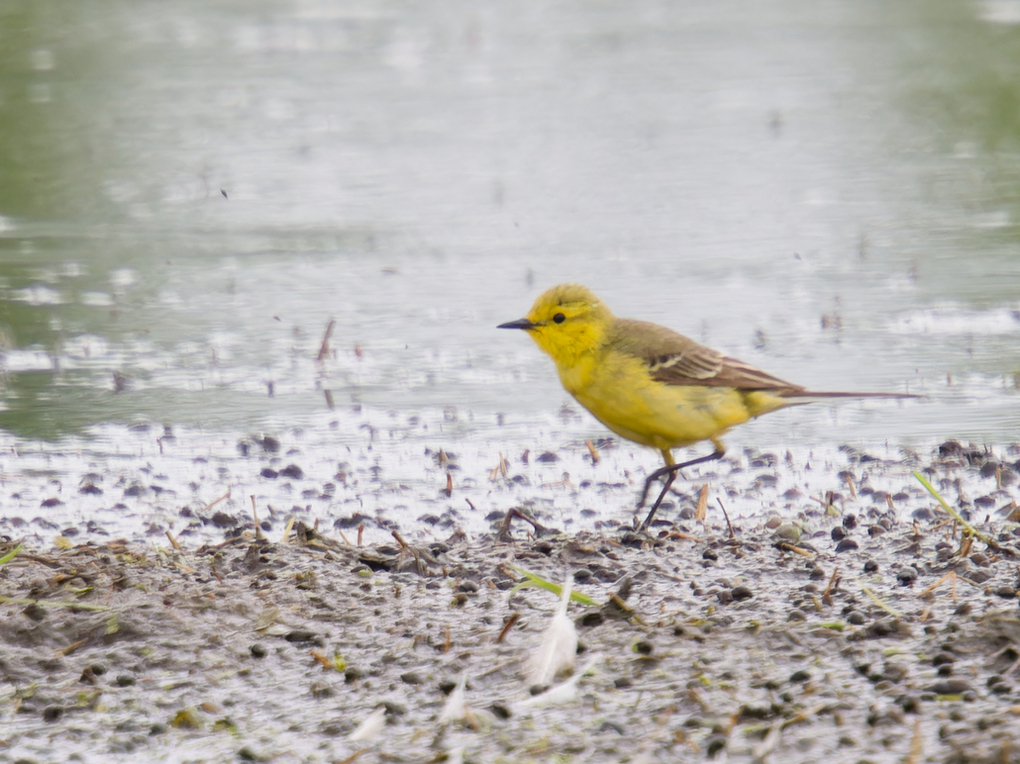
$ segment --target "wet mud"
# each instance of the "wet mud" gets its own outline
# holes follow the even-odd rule
[[[933,497],[918,498],[916,482],[892,491],[873,491],[859,478],[864,466],[874,478],[895,466],[853,454],[843,492],[798,499],[798,512],[727,519],[715,502],[701,521],[697,494],[666,506],[647,537],[621,526],[562,533],[541,515],[490,517],[490,530],[422,541],[389,527],[390,542],[359,544],[357,525],[316,529],[301,522],[266,533],[247,523],[222,529],[221,540],[190,547],[179,537],[59,541],[54,547],[8,537],[0,555],[19,550],[0,566],[0,761],[547,762],[816,761],[1007,762],[1020,757],[1020,625],[1016,447],[986,449],[946,442],[919,469],[964,521],[953,519]],[[567,575],[592,604],[570,603],[579,641],[575,669],[542,687],[529,687],[523,674],[557,608],[557,594],[521,584],[524,570],[557,584]],[[730,485],[752,493],[761,475],[729,474]],[[464,692],[451,714],[451,694]]]

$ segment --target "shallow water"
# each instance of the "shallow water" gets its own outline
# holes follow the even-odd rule
[[[497,323],[522,316],[540,289],[563,280],[583,280],[619,312],[664,323],[782,376],[821,389],[912,390],[925,401],[785,412],[732,435],[733,445],[924,444],[949,436],[1001,443],[1016,436],[1020,273],[1017,233],[1018,139],[1016,31],[1009,4],[780,2],[750,9],[742,3],[519,6],[464,4],[443,11],[399,4],[309,2],[108,4],[101,10],[11,2],[3,10],[0,106],[0,318],[7,371],[0,423],[13,437],[57,439],[107,422],[185,425],[225,433],[322,422],[330,390],[335,406],[430,418],[455,405],[464,438],[493,437],[497,419],[524,427],[552,421],[566,400],[549,363],[525,338],[494,330]],[[565,422],[558,442],[603,434],[596,422]],[[314,361],[329,320],[337,322],[327,359]]]

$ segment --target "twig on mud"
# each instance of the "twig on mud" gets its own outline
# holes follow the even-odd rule
[[[901,613],[883,600],[867,586],[861,582],[858,582],[863,592],[879,607],[895,617],[902,617]]]
[[[203,512],[207,511],[213,507],[217,504],[229,498],[230,498],[231,492],[229,488],[228,488],[225,494],[214,500],[210,502],[203,507]]]
[[[331,319],[327,325],[321,342],[319,351],[316,358],[316,362],[321,362],[325,359],[329,352],[329,341],[333,332],[336,323],[335,319]]]
[[[504,479],[508,479],[508,463],[503,454],[499,453],[499,461],[496,467],[489,471],[488,480],[493,483],[500,475]]]
[[[955,570],[951,570],[936,582],[922,591],[918,593],[917,597],[922,597],[932,592],[948,580],[952,580],[952,597],[954,604],[957,600],[956,593],[956,581],[960,580],[970,584],[976,588],[980,589],[982,587],[979,584],[958,574]]]
[[[923,741],[921,719],[916,717],[910,747],[910,752],[904,764],[918,764],[923,753]]]
[[[165,530],[165,534],[170,542],[174,549],[180,552],[184,552],[182,548],[175,537],[170,533],[169,529]]]
[[[345,759],[336,761],[334,764],[351,764],[363,754],[370,749],[366,747],[361,749],[357,751],[353,754]]]
[[[844,475],[845,482],[847,483],[852,498],[855,499],[857,498],[856,490],[851,475],[848,473]]]
[[[250,499],[252,504],[253,517],[254,521],[254,527],[256,540],[264,540],[264,536],[261,529],[257,514],[256,499],[255,495],[250,495]]]
[[[292,530],[296,520],[296,516],[291,516],[286,526],[285,527],[281,537],[280,543],[287,543]]]
[[[786,551],[795,553],[804,557],[811,557],[814,553],[804,549],[802,549],[788,542],[783,541],[776,544],[776,548],[782,551]]]
[[[515,611],[511,613],[501,631],[494,643],[498,644],[502,643],[506,635],[521,617],[520,613]]]
[[[800,722],[805,721],[812,717],[816,716],[820,712],[831,706],[830,702],[820,702],[809,708],[804,710],[792,717],[783,721],[781,725],[783,729]]]
[[[709,485],[707,482],[701,489],[694,515],[694,519],[705,527],[705,521],[707,513],[708,494],[709,490]]]
[[[515,507],[508,510],[497,534],[497,539],[502,542],[507,543],[513,543],[513,538],[510,534],[511,521],[514,517],[522,519],[531,524],[535,531],[536,536],[549,530],[531,518],[524,514]]]
[[[723,513],[728,527],[729,535],[731,540],[735,539],[734,529],[724,505],[721,499],[717,498],[717,502],[719,505]]]
[[[692,541],[700,544],[704,539],[676,530],[672,530],[667,533],[666,538],[671,539],[680,539]]]
[[[838,585],[837,581],[838,567],[835,566],[827,585],[823,593],[822,598],[823,602],[831,608],[833,605],[833,601],[830,593],[833,591],[834,585]]]

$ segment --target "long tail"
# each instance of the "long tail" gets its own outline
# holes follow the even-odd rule
[[[780,393],[781,397],[792,405],[799,405],[829,399],[916,399],[922,396],[906,393],[866,392],[841,392],[819,391],[806,391],[795,390]]]

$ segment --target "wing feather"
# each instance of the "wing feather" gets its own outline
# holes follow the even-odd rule
[[[749,391],[770,391],[782,396],[794,395],[804,392],[805,388],[785,381],[737,359],[726,356],[691,339],[659,325],[626,319],[618,319],[614,327],[615,333],[611,341],[618,349],[639,357],[647,363],[649,373],[653,380],[670,385],[728,387]]]

